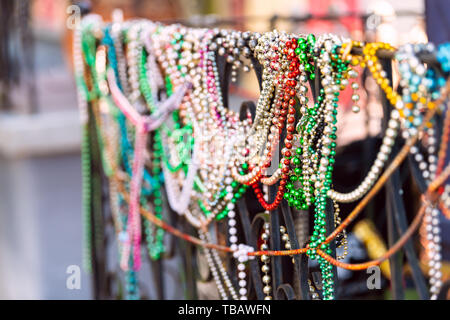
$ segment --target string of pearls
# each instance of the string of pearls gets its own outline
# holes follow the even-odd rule
[[[376,159],[370,168],[368,173],[359,186],[352,191],[347,193],[341,193],[334,190],[330,189],[327,194],[331,199],[341,203],[349,203],[360,199],[373,187],[381,173],[392,151],[392,149],[400,127],[399,120],[399,112],[395,109],[390,112],[390,119],[380,148],[377,154]]]
[[[426,250],[428,257],[428,263],[429,269],[428,273],[430,278],[429,279],[431,296],[430,299],[435,301],[442,285],[442,273],[441,269],[442,267],[441,240],[439,218],[440,213],[438,209],[434,207],[428,206],[426,209],[425,217],[424,218],[425,228],[427,235],[427,246]]]
[[[263,286],[263,291],[265,295],[265,300],[272,300],[271,293],[272,289],[270,285],[271,281],[271,278],[269,274],[270,270],[270,257],[266,255],[262,255],[261,260],[263,264],[261,270],[264,274],[262,278]],[[269,249],[268,242],[270,238],[270,222],[265,222],[263,226],[263,231],[261,235],[262,244],[261,244],[260,248],[263,252]],[[265,215],[269,215],[269,211],[265,211]]]
[[[233,257],[237,259],[238,264],[237,264],[239,284],[240,290],[239,288],[240,300],[247,300],[247,284],[246,277],[247,275],[245,271],[246,267],[245,263],[249,260],[254,259],[254,256],[249,256],[248,253],[254,251],[253,247],[243,244],[239,244],[237,251],[233,252]]]
[[[216,250],[205,248],[203,248],[209,267],[217,286],[219,293],[223,300],[228,300],[229,298],[226,289],[228,291],[232,299],[237,300],[239,299],[234,288],[232,283],[230,279]],[[210,241],[209,233],[199,230],[199,236],[201,240],[209,243]]]

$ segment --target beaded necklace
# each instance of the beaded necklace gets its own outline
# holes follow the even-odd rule
[[[87,106],[91,107],[102,168],[108,179],[112,213],[120,250],[121,266],[126,271],[127,297],[133,299],[140,298],[136,272],[140,265],[141,211],[155,211],[155,219],[163,219],[164,201],[197,229],[201,240],[208,245],[214,243],[212,222],[226,220],[230,248],[236,261],[238,283],[233,284],[215,247],[205,248],[205,255],[222,299],[247,299],[247,262],[254,249],[242,243],[238,234],[235,204],[251,186],[266,215],[273,214],[284,198],[294,209],[311,210],[314,216],[314,229],[309,243],[304,250],[311,260],[317,260],[321,271],[324,299],[334,299],[334,275],[329,256],[332,252],[327,236],[341,223],[338,202],[353,202],[364,196],[374,185],[387,161],[398,132],[405,138],[415,134],[426,110],[435,107],[430,101],[438,97],[443,77],[417,59],[417,55],[434,53],[434,48],[426,46],[401,47],[395,56],[399,63],[401,92],[397,94],[390,84],[376,55],[379,50],[394,51],[388,44],[352,42],[332,35],[314,36],[296,36],[276,31],[262,34],[224,30],[191,29],[178,25],[165,26],[142,20],[113,24],[102,29],[98,19],[85,19],[86,30],[76,35],[75,65],[82,117],[87,121]],[[348,193],[340,193],[332,189],[332,175],[336,151],[336,118],[340,91],[349,86],[349,78],[357,78],[356,65],[368,67],[393,107],[381,147],[368,174],[357,188]],[[240,120],[238,114],[226,108],[219,70],[221,58],[231,65],[231,80],[235,82],[239,68],[249,71],[252,59],[262,66],[261,94],[257,102],[255,118]],[[431,183],[442,164],[437,162],[434,123],[430,122],[420,145],[410,148],[425,179]],[[436,209],[430,206],[425,215],[425,226],[432,250],[430,257],[432,298],[440,289],[440,248]],[[87,224],[92,220],[90,202],[92,187],[90,161],[98,155],[91,155],[87,124],[85,125],[83,143],[83,176],[87,182],[82,194],[87,201],[84,214]],[[144,219],[143,227],[149,255],[153,259],[160,258],[164,251],[164,231]],[[270,300],[272,291],[268,255],[261,255],[265,298]],[[316,89],[315,104],[308,101],[308,81],[315,81],[320,87]],[[276,185],[277,191],[271,204],[261,185]],[[280,226],[280,236],[286,250],[292,247],[285,227]],[[268,250],[269,226],[264,223],[261,250]],[[345,229],[337,239],[337,247],[344,247],[343,259],[347,251]],[[360,58],[350,53],[353,47],[362,48],[364,56]],[[351,97],[356,111],[359,97],[355,92]],[[438,59],[446,67],[446,50]],[[120,182],[124,188],[130,196],[118,192]],[[419,152],[424,144],[427,152],[426,158]],[[311,294],[318,297],[311,283]],[[278,166],[270,176],[269,169]],[[84,58],[88,69],[84,70]]]

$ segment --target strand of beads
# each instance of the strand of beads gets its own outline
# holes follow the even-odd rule
[[[228,300],[228,296],[226,293],[225,288],[220,279],[221,276],[224,283],[232,298],[232,299],[237,300],[239,299],[235,289],[230,279],[216,250],[211,250],[204,248],[206,257],[217,286],[223,300]],[[210,236],[208,232],[199,231],[199,235],[202,240],[206,242],[210,242]],[[239,271],[239,279],[245,279],[246,273],[243,271]],[[218,267],[219,271],[218,272],[215,265],[219,266]],[[247,256],[247,251],[243,251]],[[244,267],[245,270],[245,264]]]
[[[228,228],[229,236],[230,247],[233,251],[237,249],[237,243],[238,239],[236,235],[237,230],[236,229],[236,223],[237,223],[235,218],[236,214],[237,213],[233,210],[235,206],[233,202],[228,205],[229,212],[228,210],[228,220],[229,230]]]
[[[399,48],[396,57],[399,62],[399,69],[401,77],[400,85],[403,87],[402,92],[405,105],[404,136],[406,138],[416,133],[418,126],[422,124],[425,111],[429,105],[430,100],[438,98],[440,94],[439,90],[445,82],[443,77],[438,78],[433,70],[420,62],[418,56],[422,54],[427,54],[434,53],[435,49],[432,44],[417,44],[415,45],[405,45]],[[442,285],[442,276],[441,267],[442,263],[441,250],[441,243],[439,220],[440,213],[438,209],[433,207],[427,207],[424,221],[424,228],[426,235],[426,249],[429,268],[431,300],[435,300]],[[424,157],[418,146],[413,146],[410,151],[418,165],[424,179],[429,183],[435,178],[437,168],[436,143],[435,133],[433,127],[429,126],[426,131],[427,139],[422,139],[422,145],[426,141],[428,145],[427,152],[428,157]]]
[[[338,54],[338,45],[340,45],[340,39],[330,36],[324,36],[317,41],[316,46],[320,53],[316,62],[316,68],[319,68],[322,75],[322,82],[323,89],[319,92],[323,97],[319,104],[321,117],[318,122],[324,122],[319,128],[319,133],[323,133],[319,138],[316,159],[318,166],[314,179],[314,222],[314,229],[309,246],[308,253],[312,259],[316,258],[315,251],[319,244],[321,250],[331,253],[330,244],[322,244],[327,236],[326,219],[327,194],[331,187],[331,177],[333,168],[336,144],[336,123],[337,105],[341,82],[345,76],[348,69],[348,61],[341,60]],[[325,300],[334,299],[334,283],[332,267],[327,261],[320,257],[318,259],[320,269],[322,270],[323,288],[323,296]],[[314,151],[312,147],[304,144],[302,150],[308,149]]]
[[[359,94],[358,96],[357,91],[359,88],[359,84],[356,82],[352,82],[351,87],[353,91],[352,96],[352,100],[354,104],[352,106],[352,111],[353,113],[357,113],[360,111],[360,107],[357,104],[357,103],[359,100]]]
[[[340,235],[338,235],[336,239],[337,243],[337,249],[342,247],[343,252],[341,255],[337,255],[337,259],[339,260],[343,260],[348,254],[348,242],[347,233],[344,229]],[[335,218],[335,228],[339,225],[341,224],[340,210],[339,206],[337,202],[333,201]]]
[[[275,31],[249,41],[250,48],[254,50],[254,56],[264,67],[262,73],[262,89],[257,104],[255,118],[250,129],[236,143],[235,163],[238,168],[241,163],[247,163],[250,168],[250,172],[243,176],[239,176],[236,169],[232,167],[232,175],[235,180],[246,185],[252,185],[261,179],[263,170],[268,167],[272,156],[272,152],[278,142],[279,133],[285,121],[285,111],[280,112],[281,103],[278,96],[281,92],[275,92],[275,82],[280,72],[281,58],[280,46],[284,46],[285,35],[280,35]],[[266,147],[261,158],[258,155],[266,142]],[[276,96],[272,105],[270,104],[275,93]]]
[[[423,121],[424,114],[431,99],[436,99],[439,95],[440,81],[435,78],[435,73],[431,68],[427,68],[425,64],[421,63],[417,56],[423,54],[429,54],[435,51],[434,46],[430,44],[426,45],[420,44],[414,45],[406,45],[399,48],[396,57],[399,62],[399,69],[401,77],[400,85],[403,87],[402,92],[402,98],[405,103],[405,118],[403,122],[404,130],[403,135],[405,139],[416,133],[418,127]],[[436,155],[436,141],[434,129],[430,126],[426,131],[428,138],[426,139],[428,144],[427,151],[428,156],[424,157],[418,146],[411,149],[414,158],[417,162],[425,180],[429,182],[435,177],[437,159]],[[421,139],[423,144],[425,139]]]
[[[203,178],[206,182],[207,194],[211,197],[220,192],[220,186],[222,186],[226,176],[228,176],[228,167],[233,153],[232,140],[227,140],[226,137],[239,130],[239,123],[237,115],[227,110],[223,104],[222,95],[219,84],[219,75],[215,57],[214,51],[210,51],[206,56],[205,67],[207,71],[206,74],[207,78],[205,90],[209,91],[209,102],[212,107],[211,110],[213,119],[217,119],[213,125],[211,122],[211,136],[210,134],[207,149],[213,148],[209,154],[221,153],[221,157],[210,157],[202,159],[204,163],[214,168],[210,175],[204,175]],[[239,60],[233,55],[228,54],[227,61],[235,62],[232,64],[236,66]],[[226,40],[222,45],[230,46]],[[229,40],[232,42],[235,40]]]
[[[280,226],[280,230],[281,240],[285,242],[285,249],[287,250],[291,250],[291,245],[289,235],[286,231],[286,228],[284,226]],[[294,263],[294,260],[292,255],[290,256],[292,259],[292,263]]]
[[[127,65],[122,45],[124,40],[122,32],[123,24],[119,22],[113,22],[111,28],[111,32],[110,36],[114,46],[114,50],[117,61],[117,65],[116,65],[118,77],[118,85],[123,92],[125,96],[129,96],[130,90],[128,85],[127,70]]]
[[[139,105],[138,100],[141,96],[140,85],[139,77],[140,78],[139,58],[142,52],[143,48],[142,42],[140,40],[140,35],[142,28],[140,22],[132,25],[129,29],[127,33],[127,40],[128,40],[126,56],[128,65],[128,81],[130,88],[130,94],[128,98],[131,104],[139,111]]]
[[[140,298],[140,292],[138,283],[138,279],[137,272],[134,270],[133,265],[132,259],[130,259],[130,264],[125,274],[126,288],[126,292],[125,299],[128,300],[139,300]]]
[[[295,54],[295,50],[297,47],[297,43],[293,38],[293,41],[285,41],[283,52],[285,54],[290,71],[287,75],[281,74],[281,79],[279,79],[279,88],[284,91],[281,99],[282,111],[279,118],[279,123],[286,123],[286,135],[284,147],[281,151],[282,157],[280,163],[281,175],[277,192],[274,202],[272,204],[268,204],[264,199],[262,191],[256,182],[252,185],[258,200],[265,210],[271,211],[277,208],[281,202],[284,196],[291,168],[291,159],[293,155],[292,151],[295,128],[295,116],[296,112],[295,107],[296,102],[295,98],[300,72],[298,68],[300,64],[298,59]],[[279,131],[278,134],[281,134],[283,127],[279,127]]]
[[[299,56],[300,65],[301,71],[305,71],[309,76],[310,81],[315,79],[314,53],[314,49],[316,40],[314,34],[309,34],[306,39],[304,38],[298,38],[298,47],[295,48],[295,54]]]
[[[91,60],[95,65],[95,72],[91,65],[91,70],[97,82],[96,88],[99,95],[100,103],[99,108],[95,107],[93,109],[93,113],[96,117],[96,128],[100,131],[103,126],[99,113],[100,109],[107,114],[106,110],[109,106],[105,105],[109,101],[106,96],[108,92],[105,78],[106,62],[105,47],[101,46],[97,50],[95,61]],[[126,299],[139,299],[140,295],[136,271],[134,269],[136,261],[138,264],[140,260],[136,260],[129,254],[129,250],[125,249],[121,253],[124,261],[128,261],[127,265],[125,278],[126,282]],[[98,137],[98,142],[101,149],[101,157],[105,172],[107,176],[111,176],[114,168],[112,153],[109,149],[110,142],[106,140],[103,134],[99,132]],[[124,229],[123,233],[127,236],[123,239],[122,243],[129,244],[130,238]],[[130,250],[136,251],[136,241],[135,240],[131,246]],[[127,221],[124,223],[118,223],[119,227],[121,226],[125,228]],[[115,55],[111,54],[108,56],[113,59]],[[129,220],[127,216],[125,216],[126,220]],[[135,251],[134,258],[136,258],[136,253]],[[109,131],[104,130],[105,133]],[[102,102],[104,106],[102,108]],[[119,238],[121,235],[119,232]]]
[[[397,110],[392,110],[390,114],[390,119],[388,122],[388,127],[383,138],[381,146],[375,160],[368,173],[359,186],[352,191],[347,193],[341,193],[332,189],[328,192],[328,196],[332,199],[338,202],[345,203],[353,202],[363,197],[373,186],[382,172],[383,167],[384,167],[392,151],[396,136],[398,135],[399,123],[399,114]]]
[[[266,255],[262,255],[260,258],[263,264],[261,270],[264,274],[262,280],[264,286],[263,291],[265,295],[265,300],[272,300],[271,292],[272,290],[271,285],[270,287],[271,278],[269,274],[270,270],[270,257]],[[260,247],[261,250],[264,251],[268,250],[269,248],[268,242],[270,237],[270,224],[266,221],[263,226],[263,230],[261,236],[262,243]],[[265,215],[270,215],[269,211],[265,211]]]
[[[359,186],[352,191],[347,193],[341,193],[331,189],[328,193],[328,196],[334,200],[343,203],[353,202],[361,198],[370,190],[377,180],[381,173],[388,159],[395,141],[395,139],[398,134],[400,114],[398,110],[395,109],[391,111],[387,129],[380,148],[375,160],[368,173]],[[339,52],[342,59],[346,59],[351,62],[351,66],[355,67],[358,65],[364,66],[367,64],[379,83],[387,90],[388,83],[386,78],[384,80],[385,73],[382,69],[376,57],[367,56],[365,59],[347,54],[344,58],[344,56],[350,46],[361,47],[362,43],[355,41],[343,43],[342,47]],[[348,75],[352,78],[357,78],[357,72],[351,67],[349,67]],[[397,102],[394,99],[390,93],[391,102]],[[375,49],[371,49],[370,53],[376,53]],[[390,47],[383,47],[383,49],[390,49]]]
[[[146,192],[146,196],[153,196],[153,205],[155,214],[158,218],[162,219],[162,197],[161,190],[162,184],[161,177],[161,159],[163,154],[161,136],[158,128],[153,135],[153,156],[151,168],[153,180],[151,184],[152,188],[152,192]],[[165,249],[163,244],[164,232],[163,228],[154,227],[148,220],[144,220],[144,227],[147,244],[147,249],[150,257],[155,260],[160,258]],[[139,86],[141,94],[144,98],[148,107],[152,113],[156,113],[155,102],[148,80],[149,76],[147,66],[147,55],[145,49],[141,47],[139,74]],[[144,178],[147,176],[144,170]]]
[[[434,49],[430,46],[414,45],[406,45],[400,47],[396,53],[396,58],[399,63],[399,70],[401,77],[400,85],[402,86],[402,100],[405,107],[403,110],[404,120],[402,124],[405,129],[404,138],[408,138],[410,135],[414,135],[417,131],[417,127],[422,123],[424,114],[428,101],[431,97],[430,93],[435,84],[429,74],[434,72],[425,66],[419,59],[416,54],[420,52],[429,53]]]
[[[441,237],[440,232],[439,217],[440,213],[438,209],[434,207],[427,207],[425,217],[424,216],[425,229],[427,233],[427,249],[426,247],[429,269],[428,273],[430,278],[429,279],[431,296],[430,299],[435,301],[442,285],[442,273],[441,269],[442,265],[441,244]]]
[[[312,283],[310,279],[308,279],[308,283],[310,296],[312,300],[320,300],[319,294],[317,293],[315,288]]]
[[[237,270],[238,268],[239,288],[240,300],[247,300],[247,281],[245,280],[246,276],[245,267],[246,269],[245,263],[250,259],[254,259],[254,256],[249,256],[248,253],[254,251],[253,247],[243,244],[239,244],[237,251],[234,252],[233,255],[238,261]]]
[[[106,68],[106,48],[112,48],[108,52],[108,57],[113,64],[115,60],[114,48],[109,40],[108,32],[106,31],[103,43],[106,43],[107,47],[100,46],[97,50],[96,57],[96,65],[98,84],[100,99],[99,107],[93,107],[93,113],[95,116],[97,130],[101,131],[98,135],[98,139],[101,150],[102,163],[107,176],[110,177],[114,174],[117,167],[115,160],[114,151],[111,150],[111,144],[118,140],[116,136],[117,130],[112,130],[114,138],[112,142],[108,140],[106,135],[113,129],[107,127],[106,119],[109,113],[111,106],[108,102],[110,101],[107,97],[108,93],[105,74]],[[120,221],[120,209],[118,205],[120,198],[114,196],[115,187],[115,182],[110,180],[111,199],[118,202],[112,205],[113,218],[119,220],[116,222],[118,234],[119,248],[122,256],[122,260],[128,261],[125,270],[125,299],[132,300],[138,300],[140,297],[137,271],[133,270],[136,260],[129,254],[130,250],[135,251],[136,246],[136,242],[132,243],[129,251],[127,246],[130,244],[130,237],[126,229],[130,218],[126,216],[125,222]],[[117,109],[113,111],[113,117],[116,117]],[[133,256],[136,257],[136,251]]]
[[[296,151],[296,159],[293,160],[298,166],[294,172],[302,185],[303,189],[298,191],[291,188],[294,194],[293,201],[296,208],[305,210],[313,201],[314,186],[317,179],[317,173],[319,162],[316,146],[319,142],[320,137],[323,129],[324,109],[320,107],[324,97],[325,90],[321,89],[316,103],[311,106],[301,109],[302,116],[297,125],[297,130],[300,135],[299,145]],[[300,47],[305,50],[298,55],[306,55],[305,65],[304,68],[312,81],[316,78],[311,76],[315,71],[316,66],[314,64],[317,57],[311,53],[315,50],[316,38],[312,35],[308,35],[306,43],[299,38]]]
[[[183,128],[177,111],[173,113],[174,128],[170,129],[164,127],[161,132],[162,143],[166,148],[162,147],[162,157],[164,160],[162,166],[165,179],[165,185],[170,206],[179,214],[183,214],[186,210],[189,204],[190,196],[192,191],[197,168],[194,158],[198,155],[198,148],[193,150],[193,157],[187,166],[188,159],[182,155],[191,151],[192,143],[185,144],[182,138],[185,133],[191,135],[191,127],[187,123]],[[163,33],[155,35],[153,42],[158,51],[160,47],[165,47],[165,51],[160,51],[161,55],[156,54],[158,61],[166,68],[167,73],[165,79],[167,96],[172,96],[174,87],[182,84],[181,80],[186,76],[186,69],[182,64],[185,41],[186,29],[173,26],[168,28],[168,36],[164,36]],[[170,164],[168,158],[173,158],[177,159],[182,158],[174,169]],[[182,186],[182,191],[179,192],[177,185]],[[181,178],[186,173],[186,180]],[[170,153],[171,157],[166,156]],[[170,144],[171,148],[167,148]]]
[[[222,300],[228,300],[228,296],[222,283],[220,279],[219,274],[213,260],[211,256],[210,250],[207,248],[203,248],[207,262],[209,266],[212,275],[216,284],[219,294],[220,295]],[[200,239],[204,240],[204,236],[201,232],[200,235]]]
[[[119,133],[117,123],[118,115],[121,113],[111,101],[108,96],[107,87],[105,81],[104,74],[99,74],[101,92],[101,96],[98,107],[93,105],[92,110],[98,130],[100,131],[98,138],[99,143],[102,147],[103,152],[101,153],[103,166],[104,171],[108,178],[111,211],[113,220],[115,226],[119,252],[122,252],[124,240],[123,234],[127,235],[125,231],[126,226],[123,222],[122,215],[125,211],[120,209],[120,196],[118,192],[116,176],[119,166],[119,162],[120,156],[117,151],[119,150]],[[114,45],[109,35],[108,29],[106,29],[104,35],[103,42],[106,46],[108,57],[108,61],[115,72],[117,67]],[[102,56],[100,60],[104,60],[106,57]],[[126,278],[127,281],[132,278]],[[99,55],[101,51],[96,54]]]
[[[161,168],[162,148],[162,143],[160,133],[158,129],[154,134],[153,138],[154,140],[154,148],[152,166],[152,174],[155,182],[153,186],[154,190],[152,195],[153,195],[154,212],[157,217],[161,219],[162,218],[163,204],[161,191],[162,185],[162,172]],[[152,234],[150,226],[147,226],[147,235],[150,241],[148,241],[149,247],[148,247],[150,256],[154,259],[159,259],[161,255],[165,250],[163,242],[164,236],[164,230],[161,228],[156,228],[156,238],[152,242],[151,236]]]
[[[78,25],[74,32],[73,49],[75,75],[77,86],[77,95],[81,121],[82,125],[81,156],[82,178],[82,182],[83,226],[84,230],[83,235],[83,261],[85,270],[89,272],[92,270],[91,251],[91,240],[92,242],[91,224],[91,167],[90,148],[88,122],[88,94],[86,84],[83,77],[84,73],[84,64],[81,46],[82,46],[83,25]]]

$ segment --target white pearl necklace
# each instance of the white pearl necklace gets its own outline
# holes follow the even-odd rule
[[[345,203],[353,202],[363,197],[374,185],[381,173],[383,168],[388,160],[398,132],[399,126],[399,115],[398,111],[394,109],[391,112],[390,120],[388,122],[388,126],[379,151],[374,162],[367,175],[363,180],[361,184],[352,191],[348,193],[341,193],[334,190],[330,189],[327,194],[330,198],[338,202]]]
[[[424,221],[426,233],[427,241],[427,246],[426,250],[428,261],[429,269],[428,273],[430,278],[429,279],[431,296],[430,299],[435,301],[442,285],[442,273],[441,269],[442,267],[441,240],[439,218],[440,213],[438,209],[434,207],[429,206],[425,209],[426,211]]]

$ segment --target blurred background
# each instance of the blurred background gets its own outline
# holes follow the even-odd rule
[[[81,270],[81,289],[70,289],[66,285],[68,266],[82,266],[81,255],[82,249],[80,149],[80,133],[75,84],[72,72],[71,43],[73,27],[79,12],[73,5],[78,5],[82,12],[88,9],[101,15],[105,21],[111,20],[113,9],[120,8],[125,18],[140,17],[171,23],[178,22],[193,26],[229,28],[262,32],[277,29],[295,33],[332,33],[344,35],[357,40],[384,41],[397,46],[403,43],[432,41],[438,43],[449,41],[449,1],[425,0],[396,1],[392,0],[190,0],[107,0],[77,1],[53,0],[0,0],[0,248],[0,299],[92,299],[90,277]],[[352,113],[349,96],[343,100],[339,123],[339,145],[347,145],[357,140],[376,135],[380,130],[381,109],[377,102],[376,85],[368,79],[362,96],[364,108],[360,113]],[[243,99],[256,99],[258,93],[255,76],[251,73],[239,77],[239,82],[230,89],[232,95],[231,104],[237,108]],[[183,298],[174,288],[168,291],[167,298]],[[173,275],[173,288],[182,280]],[[148,298],[154,297],[149,289]]]

